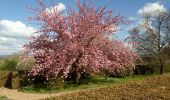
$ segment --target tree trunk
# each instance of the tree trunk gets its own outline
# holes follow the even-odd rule
[[[76,81],[75,79],[76,84],[79,84],[80,82],[80,74],[77,70],[76,75]]]
[[[160,65],[160,74],[163,74],[164,72],[164,66],[162,62]]]
[[[77,57],[75,62],[74,62],[72,66],[73,68],[73,72],[71,73],[72,75],[71,76],[73,77],[73,81],[77,84],[81,83],[80,82],[81,74],[79,71],[81,70],[77,67],[80,67],[76,65],[79,63],[79,60],[82,56],[83,55],[82,52],[79,52],[79,53],[78,57]]]
[[[164,64],[162,60],[160,58],[160,67],[159,65],[160,69],[160,74],[163,74],[164,72]]]

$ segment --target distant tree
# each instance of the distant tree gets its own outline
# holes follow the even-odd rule
[[[113,16],[111,11],[106,11],[105,7],[96,9],[94,6],[86,4],[87,3],[81,4],[80,2],[76,2],[78,9],[78,13],[71,8],[69,8],[67,14],[63,15],[62,11],[60,12],[55,5],[49,8],[44,7],[44,3],[40,2],[42,9],[34,10],[38,11],[36,16],[32,18],[32,19],[42,23],[40,31],[39,30],[40,35],[36,37],[33,37],[31,42],[24,46],[30,53],[35,60],[35,64],[30,71],[28,76],[34,79],[38,75],[44,77],[48,83],[52,83],[56,78],[60,78],[64,80],[70,77],[74,77],[74,82],[78,83],[84,73],[93,74],[98,73],[101,67],[107,69],[112,73],[117,73],[122,74],[133,70],[134,66],[134,62],[138,56],[134,52],[130,50],[120,41],[113,39],[109,39],[108,35],[113,35],[116,31],[119,24],[126,24],[126,21],[123,20],[121,16]]]
[[[2,70],[11,71],[15,71],[16,69],[16,68],[18,61],[18,56],[16,54],[12,54],[12,55],[0,58],[2,59],[0,60],[4,63],[1,64],[2,68],[1,67]]]
[[[14,60],[5,59],[4,64],[3,70],[12,71],[16,70],[17,62],[17,61],[13,59]]]
[[[168,49],[170,45],[170,13],[167,11],[162,12],[160,11],[156,11],[156,13],[147,13],[142,15],[142,19],[143,19],[142,23],[140,23],[137,27],[133,27],[129,32],[130,33],[130,37],[134,37],[130,39],[132,43],[133,42],[136,42],[134,43],[138,45],[136,46],[134,46],[138,54],[142,56],[143,57],[147,57],[156,58],[159,62],[160,70],[160,74],[163,74],[164,70],[164,67],[165,61],[168,57],[169,52],[170,52]]]

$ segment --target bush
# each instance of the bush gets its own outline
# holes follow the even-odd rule
[[[154,74],[154,68],[149,65],[136,65],[134,70],[134,74],[137,75],[142,74],[143,75],[150,74]]]
[[[4,68],[3,66],[2,70],[11,71],[15,71],[16,70],[17,62],[16,60],[10,59],[5,59]]]
[[[16,69],[18,62],[18,56],[14,54],[14,55],[7,56],[3,57],[0,58],[0,70],[5,71],[16,71]]]
[[[31,85],[29,81],[28,82],[28,78],[27,75],[28,71],[18,71],[20,82],[20,87],[24,87],[30,85]]]
[[[165,63],[165,72],[170,72],[170,60],[167,60]]]
[[[119,71],[115,70],[116,71],[111,71],[107,69],[100,69],[100,73],[98,74],[103,75],[106,77],[111,77],[122,78],[126,76],[131,75],[131,72],[132,74],[133,70]]]

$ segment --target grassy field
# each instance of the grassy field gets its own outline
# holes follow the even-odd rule
[[[132,80],[136,78],[127,78],[117,81],[118,84],[107,85],[99,88],[85,89],[80,91],[70,93],[66,93],[59,96],[45,99],[46,100],[170,100],[170,74],[163,74],[165,75],[151,76],[143,80],[142,80],[139,78],[140,81],[134,81]],[[119,84],[122,83],[124,84]],[[138,80],[138,78],[136,79]]]

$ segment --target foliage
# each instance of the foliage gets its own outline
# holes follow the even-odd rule
[[[16,69],[19,71],[26,71],[30,69],[31,69],[35,62],[35,61],[31,56],[30,58],[29,52],[27,52],[24,50],[15,55],[16,56],[15,59],[17,59],[17,64]],[[22,63],[21,61],[22,59]],[[21,59],[21,57],[22,57],[22,58]],[[23,59],[24,58],[26,59]],[[26,60],[26,61],[25,62],[25,60]]]
[[[153,65],[151,68],[151,65],[145,64],[147,65],[142,64],[144,65],[136,65],[134,70],[134,74],[137,75],[141,74],[144,75],[154,74],[154,70]]]
[[[96,88],[79,91],[68,93],[62,94],[58,96],[45,99],[46,100],[143,100],[141,99],[148,100],[156,100],[160,99],[169,100],[170,98],[170,89],[169,91],[170,85],[169,86],[170,80],[170,74],[165,74],[163,75],[157,76],[153,76],[145,79],[141,81],[128,83],[126,84],[111,85],[99,88]]]
[[[145,76],[138,75],[134,76],[127,76],[123,78],[118,78],[108,77],[107,79],[103,76],[94,76],[89,79],[90,80],[85,80],[89,82],[84,82],[78,85],[79,84],[69,83],[63,84],[59,81],[57,81],[58,83],[48,86],[44,87],[45,86],[39,87],[34,88],[33,86],[27,86],[20,89],[20,91],[30,93],[48,93],[48,92],[52,93],[55,92],[53,93],[59,92],[72,91],[86,89],[95,88],[104,87],[110,85],[115,85],[119,84],[126,83],[134,81],[138,81],[143,79],[149,76]]]
[[[3,67],[4,63],[4,59],[0,58],[0,71]]]
[[[1,70],[14,70],[12,71],[16,70],[17,63],[18,62],[14,60],[10,60],[6,59],[5,61],[4,68]]]
[[[167,60],[165,63],[165,72],[170,72],[170,60]]]
[[[7,71],[15,71],[16,69],[16,68],[18,61],[16,56],[14,55],[10,55],[12,56],[2,57],[0,59],[0,70]]]
[[[14,54],[2,57],[0,57],[0,70],[3,71],[14,71],[18,70],[16,71],[26,70],[30,68],[31,68],[32,64],[33,66],[34,61],[30,59],[31,60],[27,60],[27,62],[21,63],[19,61],[19,56],[24,55],[21,53],[17,53],[19,54]]]
[[[107,11],[105,7],[103,8],[96,8],[92,5],[85,4],[81,4],[80,2],[76,2],[77,7],[78,9],[78,13],[71,8],[69,8],[67,14],[63,16],[63,13],[58,11],[54,4],[50,9],[45,7],[42,1],[40,1],[41,9],[32,9],[38,12],[34,18],[30,18],[41,23],[41,28],[39,32],[37,32],[41,34],[36,37],[32,37],[32,41],[24,47],[28,50],[29,57],[32,57],[35,61],[35,63],[30,71],[28,75],[32,80],[30,81],[34,81],[35,77],[38,75],[45,79],[43,82],[53,84],[55,79],[60,79],[65,80],[71,77],[77,84],[80,80],[85,74],[94,74],[99,72],[100,68],[104,68],[108,70],[112,73],[116,72],[116,73],[120,74],[128,72],[133,70],[134,66],[134,62],[137,56],[134,52],[125,47],[121,41],[113,39],[109,39],[108,36],[113,35],[116,31],[119,24],[124,24],[128,23],[119,15],[113,16],[112,11]]]

